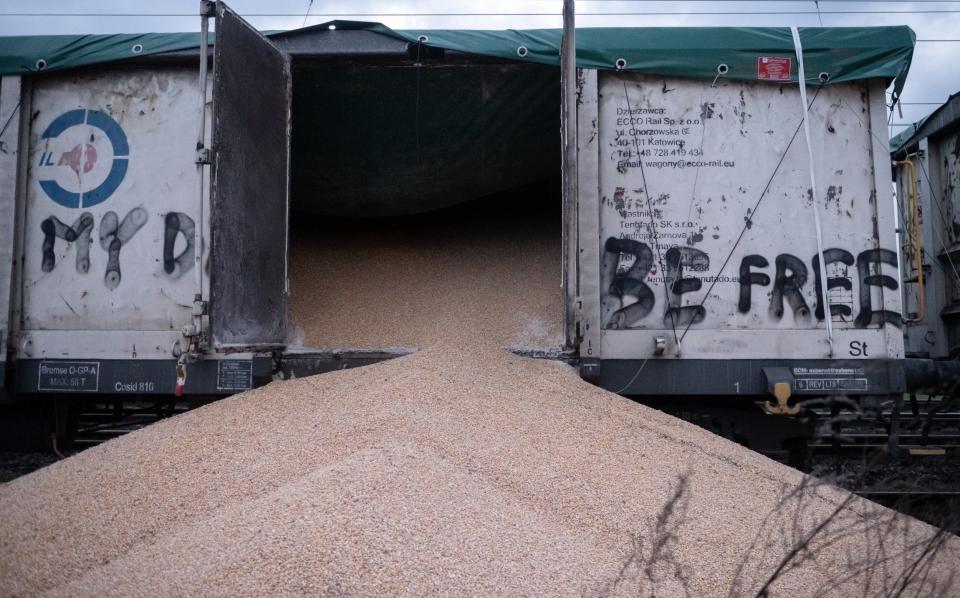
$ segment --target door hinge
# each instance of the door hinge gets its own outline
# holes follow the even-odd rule
[[[210,148],[199,148],[196,153],[196,164],[203,165],[209,165],[211,162],[212,152]]]
[[[216,3],[211,0],[201,0],[199,13],[201,17],[211,18],[215,16],[215,9]]]

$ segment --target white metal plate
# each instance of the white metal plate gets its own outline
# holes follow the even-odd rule
[[[193,227],[197,226],[200,186],[194,158],[199,113],[198,83],[194,69],[127,69],[58,76],[37,80],[33,89],[23,275],[23,329],[28,330],[177,330],[190,322],[195,288]]]
[[[824,357],[829,354],[824,321],[817,316],[815,209],[820,212],[837,357],[895,356],[903,352],[899,334],[887,334],[882,328],[896,328],[901,312],[890,185],[876,185],[881,175],[889,181],[889,172],[877,173],[871,118],[881,104],[872,103],[867,82],[808,89],[808,98],[816,96],[810,113],[818,191],[816,206],[811,196],[806,143],[801,129],[801,106],[797,86],[722,81],[712,88],[710,82],[601,72],[599,90],[600,320],[605,358],[634,358],[654,355],[655,337],[666,338],[667,354],[688,357]],[[859,343],[868,344],[867,354],[857,354]]]

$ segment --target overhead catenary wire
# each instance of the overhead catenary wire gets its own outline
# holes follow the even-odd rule
[[[626,11],[578,12],[578,16],[698,16],[799,15],[855,15],[859,14],[880,15],[935,14],[960,14],[960,9],[938,9],[932,10],[923,9],[919,10],[819,10],[769,11],[760,10],[742,11]],[[427,17],[488,16],[494,17],[513,16],[562,16],[562,12],[552,11],[483,12],[469,11],[417,12],[398,12],[394,11],[368,12],[328,12],[318,13],[313,17],[353,17],[362,16]],[[0,12],[0,17],[54,17],[58,18],[79,17],[185,17],[195,18],[197,14],[182,12]],[[306,15],[302,12],[254,12],[240,14],[245,18],[270,17],[302,17]]]

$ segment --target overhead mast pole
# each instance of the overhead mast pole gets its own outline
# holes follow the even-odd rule
[[[564,321],[566,346],[571,347],[575,345],[578,334],[575,326],[577,309],[576,304],[579,293],[579,277],[573,268],[577,260],[577,195],[578,187],[577,164],[577,110],[575,20],[574,0],[563,0],[563,32],[560,55],[561,65],[561,108],[563,153],[562,158],[562,244],[563,250],[561,288],[564,295]]]

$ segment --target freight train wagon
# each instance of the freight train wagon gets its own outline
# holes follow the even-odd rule
[[[891,158],[893,162],[899,213],[902,219],[901,234],[904,304],[914,323],[905,328],[905,351],[908,356],[939,359],[951,359],[960,356],[960,273],[960,255],[956,252],[960,238],[960,220],[957,212],[960,205],[960,94],[954,94],[949,100],[920,122],[891,139]]]
[[[832,28],[578,29],[575,96],[564,111],[573,123],[561,138],[560,31],[394,31],[373,23],[338,22],[263,37],[222,3],[205,3],[201,24],[217,19],[212,45],[199,45],[194,33],[0,39],[0,120],[4,125],[0,161],[0,350],[6,397],[22,405],[43,397],[203,397],[229,395],[275,378],[368,363],[402,353],[394,348],[291,341],[298,316],[288,314],[289,258],[305,220],[424,218],[458,203],[467,217],[490,197],[523,188],[496,217],[509,224],[537,188],[549,201],[526,214],[556,231],[556,290],[563,304],[560,341],[526,348],[526,353],[566,359],[579,367],[583,377],[620,394],[681,402],[696,399],[700,412],[731,402],[748,416],[730,436],[773,434],[773,447],[792,434],[799,401],[843,397],[849,404],[874,404],[949,379],[950,363],[905,358],[895,211],[888,162],[884,90],[903,88],[915,37],[908,28]],[[340,241],[360,253],[377,250],[343,233]],[[385,299],[382,318],[404,317]]]

